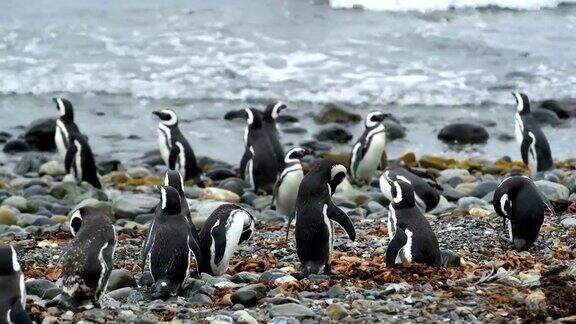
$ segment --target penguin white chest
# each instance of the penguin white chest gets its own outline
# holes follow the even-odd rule
[[[57,149],[59,153],[62,157],[63,159],[66,155],[67,149],[68,133],[63,123],[59,119],[56,121],[55,138],[55,142]]]
[[[176,146],[177,145],[179,149],[179,153],[177,159],[175,167],[177,171],[181,174],[184,179],[186,179],[186,167],[185,169],[186,163],[186,153],[184,149],[184,147],[180,142],[176,142]]]
[[[290,215],[294,208],[296,201],[298,193],[298,189],[303,178],[303,174],[302,170],[295,170],[297,171],[292,171],[287,174],[282,181],[282,182],[278,189],[277,206],[278,212],[284,215]]]
[[[77,181],[82,181],[83,174],[82,165],[82,146],[78,143],[75,140],[74,145],[76,146],[77,150],[76,154],[74,158],[75,168],[73,168]]]
[[[373,135],[370,144],[366,153],[362,159],[358,164],[355,174],[358,179],[370,180],[373,174],[377,169],[380,164],[382,155],[384,151],[385,147],[386,139],[386,134],[383,132]]]
[[[161,124],[158,129],[158,140],[159,148],[162,158],[164,161],[167,166],[169,162],[170,146],[169,146],[171,142],[170,133],[169,129]]]
[[[225,244],[225,249],[222,260],[217,264],[215,262],[216,249],[215,238],[212,236],[212,243],[210,249],[211,256],[210,257],[210,265],[214,274],[218,276],[224,274],[228,268],[229,262],[233,254],[236,250],[239,244],[243,229],[246,222],[250,221],[250,216],[244,210],[233,210],[231,213],[227,221],[226,227]],[[219,226],[220,222],[218,220],[213,228]]]
[[[517,112],[515,115],[515,137],[518,144],[521,144],[523,140],[524,125],[520,115]]]

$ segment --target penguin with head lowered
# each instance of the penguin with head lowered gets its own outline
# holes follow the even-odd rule
[[[390,201],[393,201],[392,188],[388,180],[391,170],[394,174],[402,176],[410,181],[415,195],[415,203],[421,212],[429,212],[437,206],[440,200],[440,196],[439,192],[442,188],[432,177],[423,172],[419,172],[415,174],[415,170],[404,167],[400,165],[392,165],[380,178],[379,182],[381,191],[386,198]]]
[[[287,108],[285,104],[281,102],[274,102],[276,103],[269,104],[264,111],[263,116],[263,126],[270,139],[278,165],[280,165],[282,170],[284,167],[284,159],[285,155],[283,147],[280,141],[279,134],[276,124],[276,121],[280,114],[280,112]]]
[[[258,192],[259,190],[271,193],[277,178],[283,167],[283,161],[281,165],[276,157],[273,144],[270,139],[270,128],[264,126],[263,113],[256,109],[251,108],[241,109],[242,110],[228,112],[224,119],[244,118],[247,122],[247,126],[244,133],[245,149],[240,165],[240,172],[253,191]]]
[[[0,324],[16,323],[21,324],[32,323],[28,315],[25,311],[26,299],[26,292],[24,280],[24,275],[17,259],[17,255],[15,249],[9,245],[0,245]]]
[[[494,209],[505,221],[508,227],[508,239],[514,246],[516,250],[521,251],[529,249],[533,244],[537,238],[539,231],[544,220],[545,213],[555,213],[549,201],[540,192],[534,184],[531,179],[525,176],[512,176],[503,180],[497,188],[494,194],[493,203]]]
[[[113,261],[117,240],[116,230],[110,221],[110,216],[104,208],[92,207],[83,207],[73,212],[69,223],[71,232],[74,237],[69,243],[60,260],[63,267],[63,291],[59,303],[66,308],[75,309],[89,309],[95,307],[100,307],[100,299],[105,292],[113,265]]]
[[[238,206],[233,204],[225,204],[218,207],[208,218],[204,224],[200,233],[200,243],[203,259],[201,271],[214,276],[219,276],[223,274],[227,271],[231,257],[240,244],[250,239],[254,231],[255,223],[253,216],[245,210]]]
[[[302,180],[298,192],[295,210],[296,224],[295,232],[297,253],[301,264],[300,276],[304,277],[322,272],[326,274],[331,274],[331,257],[335,234],[333,221],[337,222],[346,232],[349,238],[354,242],[356,233],[349,216],[332,202],[331,195],[346,176],[346,168],[342,165],[326,159],[316,161],[309,173]],[[289,231],[290,220],[287,229]]]
[[[513,94],[517,103],[517,111],[515,115],[515,136],[520,146],[521,154],[523,162],[527,164],[533,177],[538,172],[547,171],[553,168],[553,163],[552,156],[549,144],[536,119],[533,118],[530,108],[530,102],[527,96],[523,93],[514,92]]]
[[[350,161],[350,174],[352,181],[360,183],[369,183],[381,163],[381,159],[385,149],[386,139],[385,125],[382,123],[387,115],[376,111],[368,114],[365,119],[365,131],[355,144],[352,149]]]
[[[181,198],[177,190],[171,187],[165,186],[160,188],[161,194],[161,208],[157,211],[142,253],[144,265],[148,266],[154,282],[152,293],[152,298],[165,300],[179,291],[190,274],[190,264],[191,258],[195,258],[198,263],[200,257],[195,254],[193,246],[195,242],[190,230],[190,223],[182,213],[181,204]],[[199,277],[198,264],[193,275]]]
[[[74,121],[74,110],[72,105],[70,101],[64,98],[53,98],[53,102],[54,101],[59,112],[59,117],[56,121],[55,138],[55,142],[58,153],[60,154],[62,158],[65,158],[68,148],[70,141],[70,135],[77,133],[80,133],[79,129]]]
[[[158,141],[161,155],[167,166],[170,170],[178,170],[186,182],[192,178],[199,187],[204,187],[204,177],[201,170],[198,165],[194,152],[189,143],[183,135],[178,126],[178,118],[175,112],[169,109],[152,112],[160,118],[158,129]]]
[[[410,180],[394,171],[388,171],[387,176],[390,185],[393,198],[389,206],[388,227],[388,233],[391,240],[386,251],[386,263],[388,267],[398,263],[407,262],[412,262],[421,263],[434,266],[458,266],[460,263],[460,258],[449,251],[440,251],[437,238],[427,220],[420,210],[416,205],[415,195]]]
[[[284,160],[285,166],[276,183],[273,196],[273,204],[275,204],[277,212],[282,215],[289,216],[293,214],[299,187],[304,175],[300,159],[311,153],[303,148],[296,147],[289,150],[286,155]]]
[[[69,144],[65,159],[65,169],[68,174],[72,174],[78,182],[86,181],[96,188],[101,189],[102,186],[98,176],[98,172],[93,154],[90,146],[87,137],[80,133],[72,133],[69,138]]]

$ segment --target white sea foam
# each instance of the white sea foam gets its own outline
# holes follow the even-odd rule
[[[441,11],[453,8],[469,8],[496,7],[519,10],[539,10],[545,8],[554,8],[563,3],[576,3],[576,1],[570,0],[330,0],[330,6],[339,9],[347,9],[356,8],[374,11],[418,11],[423,12],[440,10]]]

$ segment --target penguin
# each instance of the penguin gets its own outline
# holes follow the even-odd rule
[[[531,179],[525,176],[512,176],[503,180],[497,188],[494,194],[493,203],[494,209],[498,215],[502,217],[508,227],[508,240],[512,243],[517,251],[521,251],[528,250],[533,244],[537,238],[546,213],[554,214],[554,210],[547,198],[541,194]]]
[[[200,187],[204,187],[204,176],[198,165],[194,152],[189,143],[183,135],[178,126],[178,118],[175,112],[169,109],[159,110],[152,113],[159,117],[160,121],[158,127],[158,141],[161,155],[165,163],[169,169],[179,171],[182,175],[185,181],[192,179]]]
[[[515,137],[520,145],[520,149],[523,162],[528,165],[532,178],[538,172],[547,171],[553,169],[553,160],[549,144],[537,121],[534,118],[531,113],[529,100],[526,94],[515,92],[513,94],[517,103],[517,111],[515,115]]]
[[[440,200],[440,192],[442,188],[433,178],[424,172],[417,172],[416,170],[399,165],[391,165],[384,173],[379,180],[380,189],[383,194],[390,202],[393,198],[390,184],[388,180],[391,171],[397,175],[401,175],[410,181],[414,192],[416,205],[422,213],[432,211],[438,204]]]
[[[74,120],[74,112],[72,104],[70,101],[64,98],[53,98],[53,102],[54,101],[59,112],[59,117],[56,121],[55,138],[55,142],[58,153],[60,154],[62,158],[65,158],[68,148],[70,140],[69,137],[73,134],[80,133],[79,129]]]
[[[264,111],[263,118],[263,126],[270,139],[278,165],[280,166],[280,170],[284,168],[284,161],[285,155],[284,150],[279,137],[279,133],[276,125],[276,121],[280,114],[280,112],[287,108],[287,105],[281,102],[274,102],[276,103],[269,104]]]
[[[353,181],[359,183],[369,183],[374,173],[380,165],[382,156],[384,152],[386,141],[386,132],[385,125],[381,122],[385,120],[386,115],[380,112],[376,111],[368,114],[365,119],[365,131],[355,144],[352,150],[350,160],[350,176]]]
[[[413,187],[410,180],[394,171],[389,171],[387,175],[393,198],[389,206],[388,227],[388,233],[390,240],[386,253],[386,263],[388,267],[403,262],[412,262],[421,263],[433,266],[458,266],[460,263],[460,258],[449,251],[440,251],[438,241],[428,221],[417,206]]]
[[[63,269],[63,290],[60,301],[61,306],[68,309],[90,309],[94,307],[100,307],[100,300],[106,290],[110,274],[113,267],[113,262],[117,241],[117,234],[114,226],[110,221],[110,216],[107,211],[101,208],[87,206],[77,209],[71,216],[69,223],[73,238],[68,245],[60,259]]]
[[[101,190],[102,186],[99,179],[98,172],[93,154],[87,138],[85,135],[78,133],[72,133],[69,137],[69,144],[65,159],[65,169],[68,174],[72,174],[78,182],[86,181],[96,188]]]
[[[193,243],[194,239],[191,234],[189,221],[182,212],[181,197],[175,188],[167,186],[160,187],[161,195],[161,207],[156,212],[153,223],[142,254],[142,261],[150,270],[154,283],[151,295],[153,299],[166,299],[176,294],[183,286],[190,273],[190,261],[193,256],[197,261],[199,256],[194,253]],[[193,276],[197,278],[200,277],[196,266]]]
[[[333,203],[331,196],[335,189],[346,176],[346,168],[340,164],[326,159],[322,159],[314,163],[310,172],[304,176],[299,187],[295,208],[296,226],[295,233],[297,254],[301,264],[300,277],[307,277],[311,274],[318,274],[322,272],[326,274],[331,274],[331,257],[334,241],[334,221],[341,225],[351,240],[355,240],[355,229],[348,215]]]
[[[244,118],[247,122],[247,126],[244,133],[245,151],[240,163],[240,174],[250,186],[254,192],[263,191],[267,193],[271,193],[278,176],[283,168],[283,163],[279,164],[274,151],[274,147],[270,139],[269,128],[264,126],[263,117],[263,113],[256,109],[251,108],[241,109],[242,110],[228,112],[225,116],[225,119]]]
[[[255,228],[255,220],[251,214],[239,206],[232,204],[225,204],[218,207],[207,219],[200,232],[200,245],[203,257],[202,272],[215,276],[221,276],[227,271],[231,257],[237,249],[239,245],[251,238]]]
[[[304,175],[300,159],[311,153],[304,148],[295,147],[288,151],[284,159],[285,167],[278,179],[274,188],[273,201],[279,214],[288,216],[293,214],[299,187]]]
[[[15,323],[32,323],[28,315],[25,311],[26,301],[26,292],[24,280],[24,275],[17,259],[17,254],[14,248],[9,245],[0,245],[0,323],[4,324]]]

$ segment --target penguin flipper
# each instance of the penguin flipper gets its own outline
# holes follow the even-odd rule
[[[407,243],[407,236],[404,231],[400,228],[398,228],[394,236],[390,242],[386,251],[386,265],[391,266],[396,264],[396,259],[400,251]]]
[[[8,318],[8,322],[10,323],[27,324],[31,324],[33,323],[30,318],[29,316],[24,309],[22,304],[20,300],[17,298],[15,298],[10,308],[10,317]]]
[[[193,254],[197,264],[196,266],[195,277],[197,278],[200,276],[199,269],[202,269],[202,265],[203,259],[202,257],[200,248],[197,241],[195,240],[194,236],[190,235],[188,239],[188,245],[190,250]]]
[[[365,154],[365,145],[363,145],[361,141],[358,141],[354,146],[351,157],[350,163],[350,169],[352,178],[355,178],[355,172],[357,169],[360,162]]]
[[[221,224],[215,227],[211,231],[211,235],[214,242],[215,247],[214,264],[218,265],[223,259],[226,248],[226,240],[227,240],[225,227]]]
[[[70,174],[74,158],[76,153],[77,153],[77,149],[76,146],[71,143],[69,144],[67,150],[64,161],[65,166],[65,170],[67,174]]]
[[[529,157],[528,157],[530,146],[532,141],[530,137],[526,134],[524,134],[520,149],[523,162],[528,165],[529,161]]]
[[[180,154],[180,149],[178,145],[172,145],[171,149],[170,150],[168,161],[168,168],[171,170],[175,170],[176,166],[177,159],[179,154]]]
[[[347,214],[331,202],[326,204],[327,208],[327,217],[331,220],[335,221],[344,229],[351,240],[355,241],[356,234],[354,226],[351,221]]]

